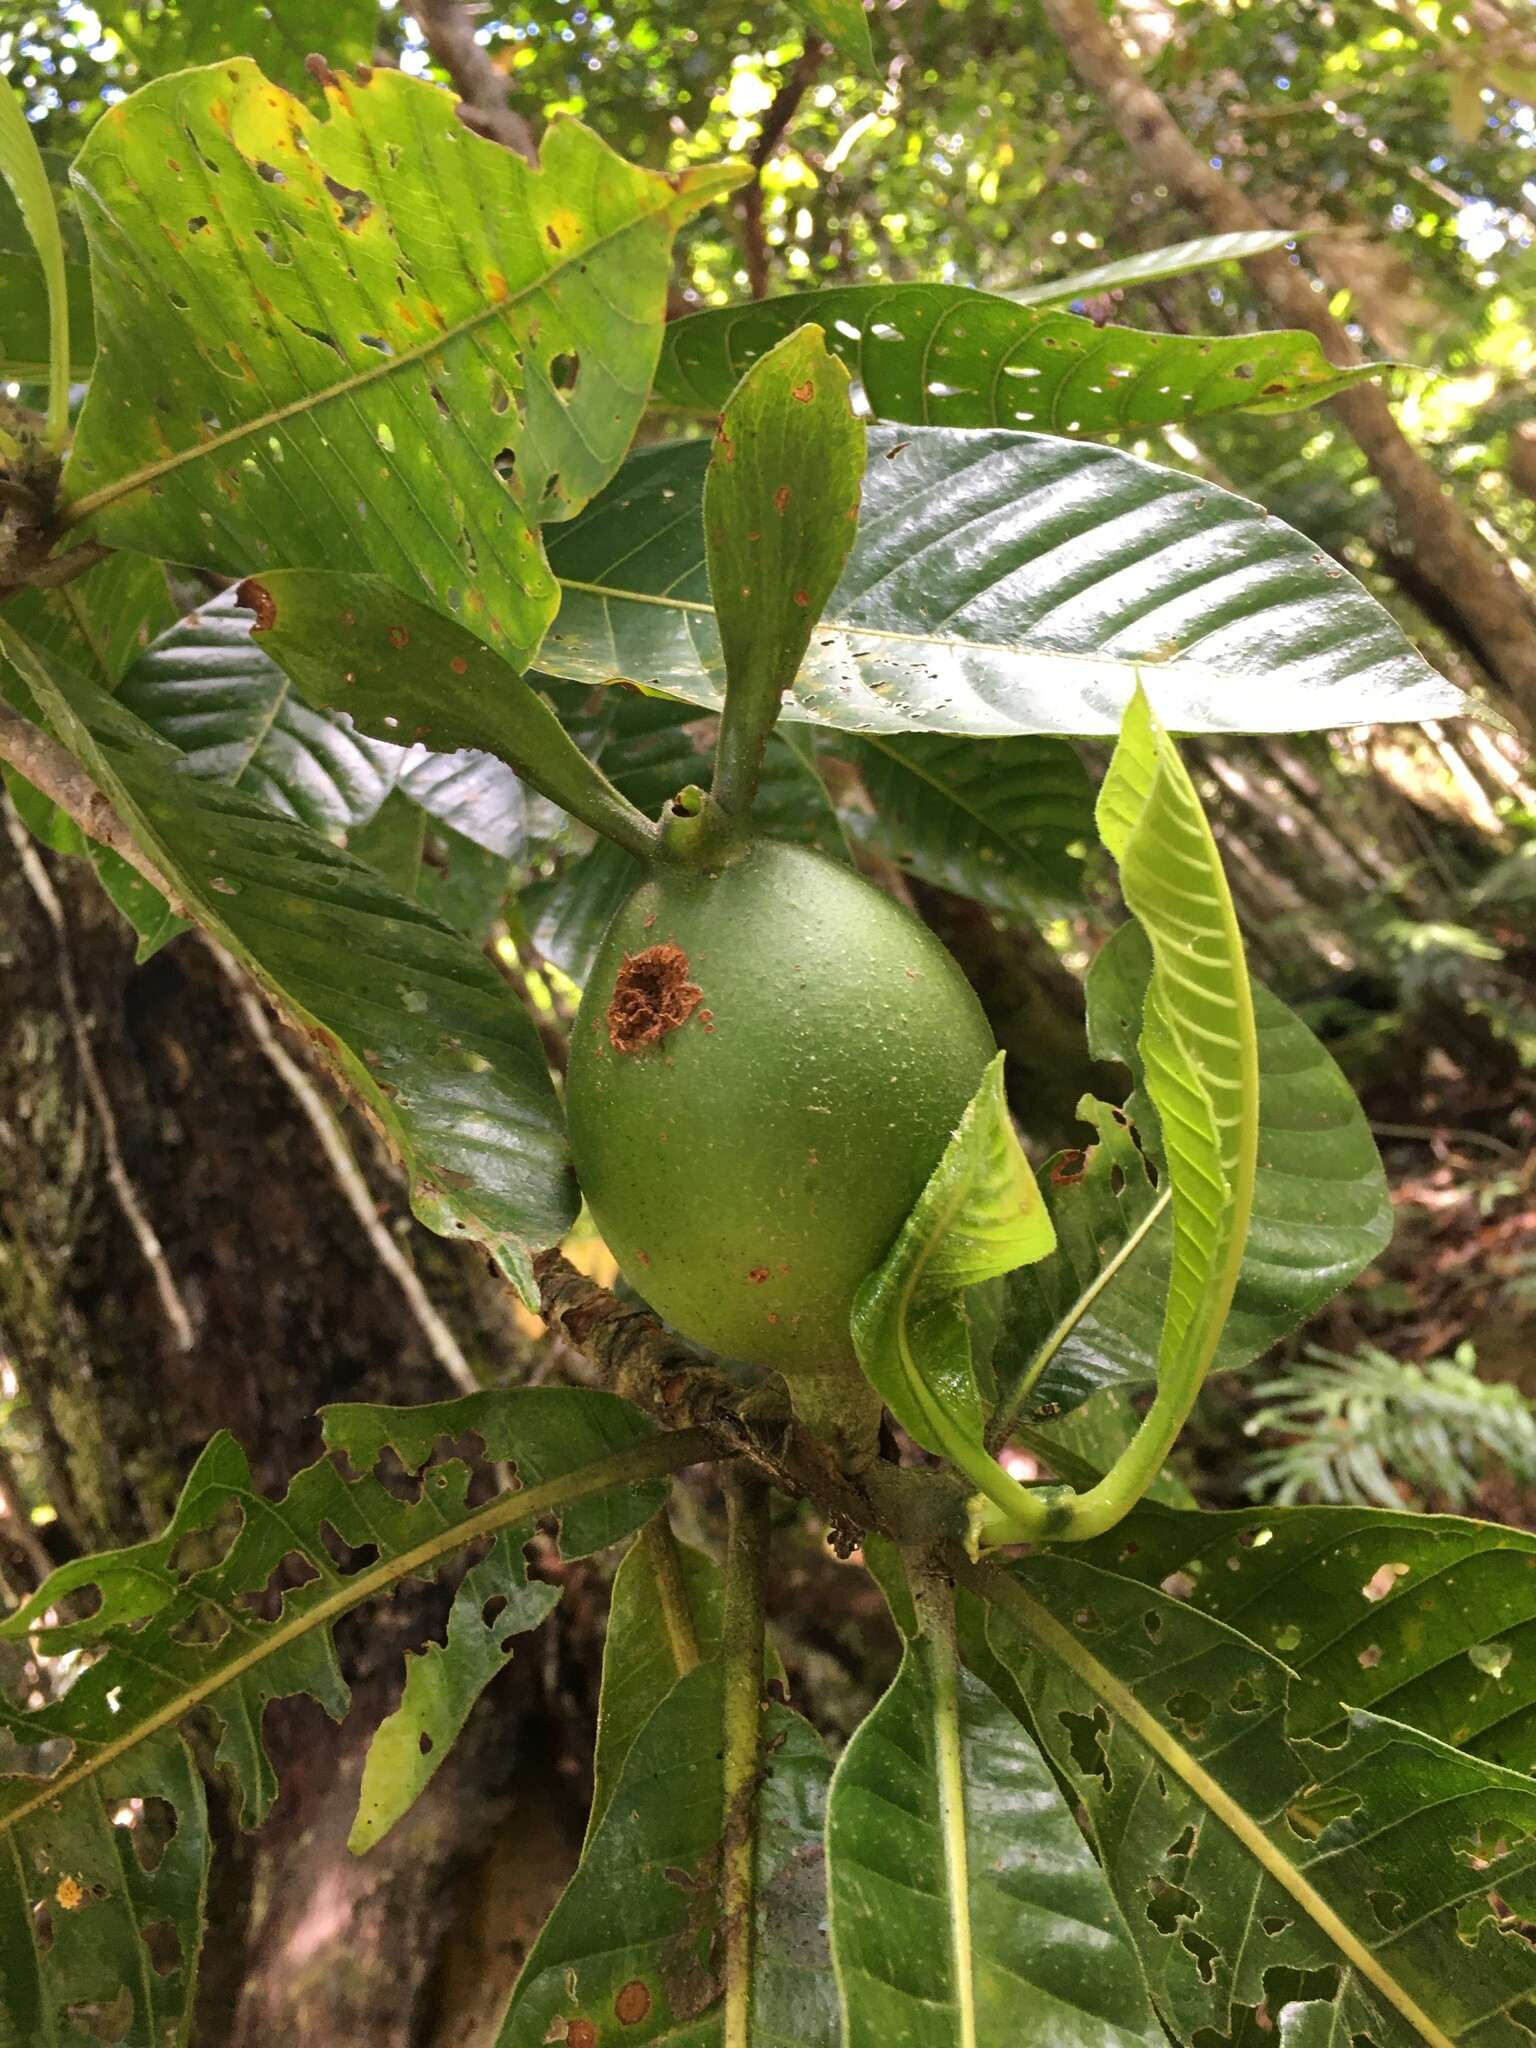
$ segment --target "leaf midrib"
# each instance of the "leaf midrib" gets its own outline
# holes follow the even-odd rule
[[[677,197],[669,190],[652,206],[637,212],[612,232],[572,248],[530,282],[502,299],[484,306],[417,347],[380,360],[348,376],[146,466],[62,506],[58,522],[60,531],[67,530],[122,498],[192,462],[214,455],[290,418],[312,411],[428,359],[464,336],[509,315],[526,300],[547,289],[549,282],[578,261],[588,262],[596,251],[611,247],[630,233],[669,212]]]
[[[1006,1612],[1051,1656],[1102,1701],[1182,1782],[1255,1861],[1285,1891],[1356,1970],[1373,1985],[1432,2048],[1457,2047],[1339,1915],[1247,1811],[1145,1707],[1135,1693],[1093,1655],[1091,1651],[1001,1567],[972,1564],[958,1551],[948,1560],[955,1571],[981,1597]]]
[[[19,1823],[100,1773],[116,1759],[177,1724],[186,1715],[301,1638],[335,1621],[341,1614],[480,1536],[559,1512],[605,1490],[657,1478],[715,1454],[706,1432],[690,1430],[649,1437],[542,1485],[502,1494],[473,1516],[346,1580],[336,1591],[284,1624],[279,1623],[255,1645],[190,1687],[123,1734],[93,1750],[86,1760],[39,1782],[37,1793],[0,1815],[0,1836],[9,1837]]]

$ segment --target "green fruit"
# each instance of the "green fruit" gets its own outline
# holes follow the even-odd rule
[[[717,872],[656,868],[619,910],[605,936],[582,1001],[571,1046],[566,1100],[576,1171],[598,1227],[629,1281],[676,1330],[711,1350],[806,1379],[840,1377],[855,1368],[848,1320],[856,1289],[887,1253],[981,1081],[995,1044],[977,998],[940,942],[903,908],[843,866],[803,849],[759,840]]]

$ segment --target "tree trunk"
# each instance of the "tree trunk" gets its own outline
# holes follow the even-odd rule
[[[329,1399],[423,1401],[455,1392],[395,1281],[384,1271],[290,1090],[248,1029],[208,948],[189,934],[136,970],[130,937],[84,862],[57,861],[0,833],[0,974],[7,996],[0,1045],[0,1338],[23,1395],[5,1435],[15,1486],[59,1515],[42,1533],[55,1555],[137,1540],[163,1525],[191,1457],[220,1426],[241,1437],[263,1489],[275,1491],[320,1449],[314,1410]],[[355,1707],[339,1731],[308,1701],[275,1704],[265,1721],[284,1790],[264,1831],[240,1837],[218,1781],[211,1788],[217,1852],[197,2032],[198,2048],[248,2048],[277,2039],[365,2048],[484,2048],[531,1929],[572,1866],[586,1810],[582,1740],[591,1738],[601,1577],[584,1566],[546,1634],[521,1649],[412,1814],[366,1859],[349,1857],[344,1846],[367,1736],[398,1695],[403,1651],[443,1625],[450,1593],[443,1586],[407,1586],[339,1631]],[[474,1254],[406,1224],[399,1185],[380,1169],[370,1135],[350,1126],[374,1195],[472,1362],[507,1363],[506,1292]],[[12,1585],[38,1577],[19,1540],[0,1544]]]
[[[1330,401],[1380,481],[1393,509],[1401,548],[1462,623],[1462,638],[1474,649],[1505,707],[1528,736],[1536,735],[1536,619],[1512,574],[1486,544],[1397,424],[1383,391],[1367,383]],[[1113,122],[1145,169],[1217,233],[1259,230],[1271,224],[1183,135],[1162,99],[1143,79],[1093,0],[1044,0],[1044,8],[1081,80],[1100,96]],[[1307,271],[1282,252],[1248,258],[1246,265],[1276,318],[1314,334],[1337,364],[1358,363],[1362,356]]]

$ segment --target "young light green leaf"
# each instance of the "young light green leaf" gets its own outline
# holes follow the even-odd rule
[[[66,1691],[42,1704],[0,1696],[8,1754],[0,1785],[0,2040],[21,2045],[70,2039],[63,2016],[72,2005],[127,2002],[130,2040],[158,2043],[185,2026],[194,1984],[208,1846],[199,1773],[177,1730],[188,1713],[207,1707],[218,1725],[217,1762],[230,1770],[247,1825],[264,1817],[278,1788],[263,1744],[262,1717],[268,1700],[305,1692],[339,1720],[349,1701],[330,1633],[338,1618],[410,1575],[428,1575],[466,1545],[559,1514],[563,1550],[574,1557],[626,1535],[654,1512],[666,1490],[661,1476],[706,1449],[698,1437],[666,1438],[616,1397],[582,1389],[489,1392],[413,1410],[345,1404],[323,1413],[327,1452],[274,1500],[255,1486],[245,1454],[227,1433],[214,1438],[193,1469],[168,1528],[151,1541],[66,1564],[0,1625],[5,1640],[36,1638],[46,1657],[75,1656],[76,1676]],[[471,1507],[469,1465],[435,1447],[473,1432],[488,1459],[514,1462],[522,1487]],[[168,1803],[176,1823],[162,1861],[138,1857],[114,1815],[137,1801]],[[177,1968],[161,1977],[144,1942],[154,1923],[169,1923],[178,1947]],[[388,1453],[388,1470],[420,1477],[417,1497],[403,1501],[378,1470]],[[375,1561],[349,1569],[332,1548],[377,1550]],[[86,1619],[58,1622],[96,1589],[99,1598]],[[271,1589],[282,1594],[273,1619],[255,1603]]]
[[[252,637],[259,650],[285,670],[304,701],[317,708],[344,711],[361,733],[396,746],[418,743],[440,753],[475,748],[495,755],[549,799],[638,855],[651,852],[655,835],[651,822],[620,797],[570,737],[543,697],[475,634],[375,575],[296,569],[244,580],[238,601],[256,615]]]
[[[1314,729],[1361,720],[1411,720],[1466,712],[1466,700],[1418,654],[1388,613],[1307,538],[1231,492],[1104,446],[997,430],[872,427],[859,533],[845,573],[813,639],[785,715],[860,733],[1115,733],[1139,675],[1146,680],[1170,729],[1189,732]],[[641,451],[581,517],[547,535],[551,566],[564,587],[560,614],[538,653],[542,671],[591,684],[623,678],[717,711],[723,664],[705,570],[701,510],[706,445],[697,442]]]
[[[0,173],[11,190],[45,275],[49,314],[47,440],[53,449],[61,448],[68,425],[69,353],[69,309],[64,250],[57,210],[37,142],[17,92],[7,79],[0,77]]]
[[[623,2040],[711,2043],[719,2041],[719,1863],[726,1818],[722,1786],[723,1665],[712,1659],[679,1680],[637,1734],[580,1866],[528,1955],[497,2038],[497,2048],[540,2048],[552,2040]],[[754,2048],[839,2048],[836,1994],[826,1949],[821,1820],[830,1770],[822,1741],[804,1720],[784,1707],[768,1704],[762,1714],[763,1762],[756,1803],[757,1869],[751,2040]]]
[[[1152,954],[1143,928],[1130,921],[1099,951],[1087,981],[1089,1041],[1095,1055],[1127,1063],[1137,1084],[1127,1107],[1136,1124],[1134,1136],[1119,1112],[1085,1097],[1079,1112],[1097,1133],[1086,1152],[1065,1152],[1046,1164],[1041,1185],[1059,1234],[1057,1256],[1010,1278],[996,1362],[999,1390],[998,1431],[1020,1413],[1045,1420],[1110,1387],[1134,1388],[1155,1379],[1172,1243],[1166,1156],[1157,1114],[1146,1094],[1136,1040],[1152,971]],[[1258,1155],[1251,1224],[1236,1288],[1210,1370],[1241,1368],[1297,1327],[1376,1257],[1391,1239],[1393,1214],[1379,1153],[1355,1093],[1329,1054],[1302,1022],[1264,987],[1253,986],[1260,1080]]]
[[[746,829],[767,740],[853,545],[865,459],[865,431],[850,409],[848,372],[828,351],[820,327],[799,327],[753,364],[724,405],[704,482],[704,523],[706,558],[725,671],[724,707],[711,794],[734,832]]]
[[[1023,1491],[981,1447],[985,1418],[974,1367],[965,1290],[1048,1254],[1055,1243],[1053,1227],[1011,1121],[1003,1088],[1003,1055],[998,1053],[888,1257],[858,1292],[852,1315],[852,1333],[861,1368],[901,1425],[925,1448],[949,1458],[1007,1510],[1015,1507]]]
[[[505,1532],[497,1537],[489,1555],[463,1578],[450,1610],[445,1643],[430,1642],[419,1652],[407,1652],[405,1686],[399,1706],[377,1728],[366,1755],[348,1849],[360,1854],[373,1847],[408,1812],[451,1749],[482,1690],[509,1662],[516,1636],[539,1625],[559,1602],[560,1588],[541,1581],[530,1585],[520,1543]]]
[[[21,210],[4,178],[0,178],[0,272],[5,278],[5,291],[0,304],[0,378],[25,384],[45,387],[49,382],[52,319],[47,279]],[[41,153],[52,193],[64,250],[72,377],[83,380],[89,376],[94,357],[94,331],[85,240],[68,189],[68,158],[61,152],[45,149]]]
[[[740,176],[731,166],[684,173],[676,182],[626,164],[574,122],[550,124],[539,168],[467,131],[446,92],[391,67],[328,78],[322,119],[239,58],[155,80],[94,125],[73,174],[91,244],[100,355],[65,478],[69,518],[105,541],[239,576],[277,563],[376,571],[453,615],[522,668],[556,608],[537,530],[576,511],[614,473],[638,422],[659,347],[671,240],[677,226]]]
[[[811,321],[827,329],[828,345],[857,378],[875,419],[949,429],[995,427],[1087,436],[1146,431],[1158,426],[1229,413],[1286,411],[1317,403],[1381,373],[1380,365],[1341,367],[1330,364],[1313,335],[1298,330],[1203,337],[1099,326],[1085,318],[962,286],[930,284],[848,285],[688,315],[668,325],[657,373],[657,399],[689,408],[715,408],[742,374],[789,331]],[[1074,294],[1051,288],[1052,299]]]
[[[827,1847],[832,1946],[842,1999],[846,2048],[984,2048],[1007,2041],[1051,2043],[1051,2048],[1147,2048],[1163,2042],[1121,1912],[1030,1734],[978,1676],[955,1666],[928,1635],[908,1641],[898,1679],[852,1738],[834,1776],[828,1804]]]
[[[1188,1415],[1219,1343],[1240,1273],[1253,1203],[1258,1151],[1259,1107],[1258,1042],[1242,941],[1215,842],[1186,768],[1138,687],[1098,799],[1099,834],[1118,865],[1125,900],[1150,940],[1152,963],[1138,1044],[1149,1096],[1163,1133],[1171,1215],[1171,1257],[1157,1361],[1157,1393],[1139,1432],[1105,1479],[1076,1500],[1032,1504],[1019,1525],[1032,1533],[1079,1540],[1112,1527],[1152,1482]],[[982,1527],[995,1536],[1002,1524],[983,1520]]]
[[[1201,237],[1098,265],[1062,278],[1005,294],[1016,305],[1036,306],[1059,305],[1092,293],[1186,275],[1222,263],[1273,252],[1298,239],[1306,230],[1246,230]]]
[[[402,898],[330,840],[235,790],[185,774],[181,756],[118,703],[56,662],[45,662],[0,620],[0,648],[16,664],[54,728],[110,799],[200,924],[219,935],[300,1022],[399,1146],[411,1178],[413,1207],[430,1229],[480,1239],[523,1293],[532,1300],[531,1253],[563,1235],[577,1208],[560,1113],[534,1024],[484,955],[421,906]]]
[[[1196,1608],[1172,1591],[1127,1579],[1111,1561],[1088,1565],[1082,1552],[1056,1550],[966,1579],[991,1604],[990,1643],[1013,1675],[1043,1745],[1087,1820],[1167,2028],[1180,2042],[1231,2033],[1236,2016],[1264,2005],[1272,1984],[1294,1984],[1294,2026],[1321,2026],[1297,2039],[1369,2041],[1377,2048],[1515,2048],[1536,1982],[1530,1946],[1518,1928],[1536,1902],[1536,1795],[1526,1774],[1502,1770],[1356,1707],[1341,1721],[1336,1698],[1318,1703],[1279,1658]],[[1307,1580],[1298,1576],[1288,1598],[1307,1600]],[[1123,1530],[1099,1557],[1127,1545]]]

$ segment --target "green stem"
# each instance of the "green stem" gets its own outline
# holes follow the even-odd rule
[[[918,1648],[928,1665],[934,1708],[933,1728],[941,1837],[943,1844],[958,2048],[978,2048],[967,1829],[964,1794],[965,1775],[960,1732],[959,1670],[952,1583],[930,1561],[909,1555],[905,1561],[919,1626]]]
[[[728,1529],[722,1653],[724,1667],[722,1905],[725,1952],[722,2048],[750,2048],[752,1975],[756,1909],[756,1808],[764,1669],[764,1602],[768,1539],[768,1488],[761,1482],[733,1472],[727,1480]]]
[[[688,1676],[701,1662],[695,1622],[688,1601],[678,1547],[665,1506],[644,1526],[640,1537],[653,1578],[673,1660],[679,1677]]]

